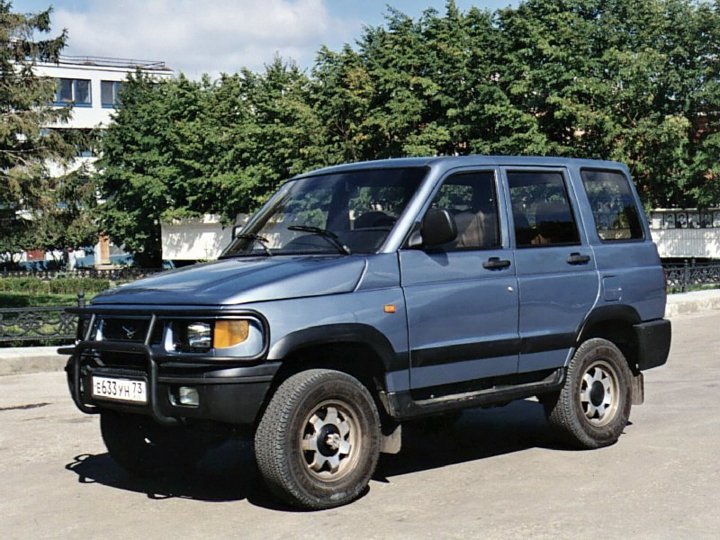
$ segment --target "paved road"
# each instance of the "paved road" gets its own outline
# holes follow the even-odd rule
[[[249,444],[231,443],[207,456],[192,477],[140,482],[127,476],[106,454],[100,438],[97,420],[76,411],[66,393],[61,372],[0,377],[0,538],[165,538],[236,537],[425,538],[614,537],[655,538],[716,538],[720,529],[720,312],[689,316],[674,320],[675,337],[669,365],[646,374],[646,404],[633,410],[631,423],[618,444],[598,451],[574,452],[555,446],[537,402],[518,402],[504,408],[466,412],[457,426],[444,433],[406,432],[405,448],[399,456],[384,456],[368,494],[354,504],[325,512],[301,513],[277,505],[259,483]]]

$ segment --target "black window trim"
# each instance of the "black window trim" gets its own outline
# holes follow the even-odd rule
[[[584,195],[588,203],[593,222],[593,230],[599,241],[603,244],[607,244],[614,245],[622,243],[641,243],[647,240],[646,230],[641,217],[644,212],[638,208],[632,182],[629,176],[621,168],[603,167],[581,167],[579,170],[580,181],[583,187]],[[625,180],[628,188],[633,199],[633,203],[636,211],[639,211],[638,218],[640,221],[640,227],[642,234],[642,238],[616,239],[603,239],[600,235],[592,206],[589,199],[583,176],[583,171],[603,172],[616,173],[621,175]]]

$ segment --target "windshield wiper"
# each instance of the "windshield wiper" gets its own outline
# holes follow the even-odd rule
[[[288,230],[304,232],[316,234],[327,240],[331,244],[338,249],[339,252],[346,255],[350,255],[351,251],[340,239],[336,234],[328,230],[317,227],[304,225],[293,225],[288,227]]]
[[[237,238],[251,240],[258,243],[260,245],[267,256],[273,256],[273,254],[266,244],[270,241],[265,237],[252,233],[242,233],[235,236]]]

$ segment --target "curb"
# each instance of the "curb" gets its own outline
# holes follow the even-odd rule
[[[684,315],[713,310],[720,310],[720,290],[709,290],[705,291],[700,291],[669,295],[666,308],[666,318],[671,318]]]
[[[0,348],[0,376],[43,372],[62,371],[67,361],[68,357],[57,353],[58,346],[52,346],[50,347],[26,347],[4,348]]]
[[[0,348],[0,376],[15,375],[31,373],[62,371],[69,357],[57,353],[57,346],[52,347],[32,347]],[[671,319],[685,315],[716,310],[720,310],[720,289],[668,295],[665,317]]]

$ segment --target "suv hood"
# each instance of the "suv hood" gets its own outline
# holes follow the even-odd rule
[[[278,256],[259,258],[236,258],[195,265],[146,278],[102,293],[93,299],[93,304],[122,304],[229,305],[351,292],[357,285],[366,266],[366,258],[356,256],[311,256],[293,257]]]

